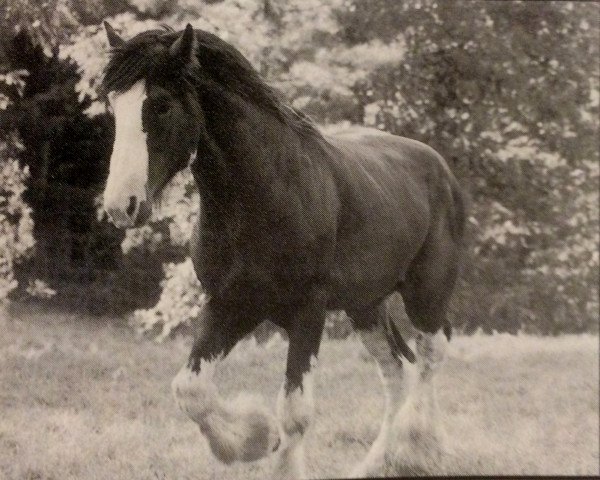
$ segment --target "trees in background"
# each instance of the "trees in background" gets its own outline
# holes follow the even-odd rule
[[[144,307],[135,314],[145,328],[170,333],[194,315],[194,302],[201,297],[188,263],[181,264],[198,200],[189,175],[180,175],[166,193],[162,209],[150,226],[121,234],[98,215],[97,198],[105,177],[112,132],[111,122],[95,91],[108,51],[100,21],[106,17],[126,38],[163,22],[180,29],[188,22],[217,34],[238,47],[270,82],[283,91],[291,103],[325,124],[344,122],[359,123],[421,140],[440,151],[471,195],[470,240],[463,276],[453,307],[453,323],[466,327],[515,331],[521,328],[545,332],[597,330],[598,318],[598,72],[599,5],[567,2],[462,2],[371,0],[275,0],[221,1],[161,0],[83,1],[55,0],[37,8],[22,0],[7,0],[11,10],[3,21],[0,45],[0,124],[25,146],[18,154],[20,172],[29,169],[30,177],[14,175],[28,189],[22,193],[32,209],[37,253],[20,269],[23,278],[41,277],[58,291],[55,301],[76,298],[83,287],[100,311],[118,303],[123,311]],[[60,251],[52,250],[56,237],[64,238]],[[5,78],[20,79],[11,85]]]
[[[18,282],[15,277],[15,265],[30,254],[33,246],[31,208],[23,201],[23,194],[28,173],[28,169],[20,167],[17,157],[20,144],[16,138],[9,137],[0,141],[0,304],[4,303],[11,292],[17,288]]]
[[[17,138],[21,147],[18,157],[20,168],[28,171],[28,177],[21,177],[25,187],[22,196],[31,209],[32,233],[35,244],[32,256],[22,257],[12,276],[22,287],[14,294],[25,294],[26,289],[42,280],[59,292],[52,301],[72,308],[90,310],[97,313],[122,313],[142,305],[148,307],[158,300],[163,259],[158,254],[149,261],[140,254],[124,256],[120,247],[124,235],[98,214],[98,197],[106,177],[112,137],[110,117],[106,114],[92,116],[85,114],[93,99],[76,90],[80,80],[77,64],[61,56],[61,51],[78,33],[98,24],[104,16],[116,13],[119,2],[53,0],[46,2],[30,2],[22,0],[7,0],[0,22],[0,71],[9,81],[0,81],[0,99],[4,98],[0,112],[0,134],[3,139]],[[100,58],[103,52],[99,50],[88,54]],[[13,80],[18,73],[19,82]]]
[[[495,327],[516,329],[525,324],[545,330],[585,329],[597,322],[598,300],[598,170],[599,6],[562,2],[453,2],[376,0],[372,2],[355,2],[352,8],[340,13],[344,43],[355,45],[370,40],[390,41],[401,31],[407,50],[401,62],[379,66],[367,80],[354,85],[367,124],[418,139],[436,148],[447,160],[472,195],[472,248],[463,277],[466,284],[459,317],[474,325],[491,316]]]

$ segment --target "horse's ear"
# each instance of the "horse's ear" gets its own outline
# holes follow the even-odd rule
[[[197,46],[197,42],[192,25],[188,23],[185,29],[170,47],[169,52],[172,57],[183,60],[187,62],[192,60]]]
[[[109,43],[110,47],[115,48],[122,46],[125,42],[107,21],[103,22],[105,28]]]

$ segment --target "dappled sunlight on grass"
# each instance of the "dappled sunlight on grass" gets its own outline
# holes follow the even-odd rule
[[[171,479],[264,478],[271,469],[271,459],[225,467],[212,458],[197,428],[176,409],[170,390],[170,381],[187,357],[190,339],[179,339],[160,345],[136,338],[129,330],[112,326],[95,326],[83,319],[28,314],[19,319],[0,317],[0,412],[0,478],[79,479]],[[449,442],[447,452],[441,460],[424,467],[423,474],[598,474],[598,338],[590,335],[541,338],[527,336],[457,337],[451,344],[450,358],[439,378],[439,398]],[[382,387],[371,361],[355,337],[342,341],[326,341],[322,348],[316,385],[316,423],[308,434],[307,451],[309,471],[318,476],[343,476],[366,452],[376,436],[383,411]],[[242,343],[231,353],[217,377],[223,395],[235,397],[241,389],[257,393],[270,410],[274,410],[277,392],[282,382],[287,344],[277,337],[260,346],[253,340]],[[382,475],[403,473],[391,460]]]

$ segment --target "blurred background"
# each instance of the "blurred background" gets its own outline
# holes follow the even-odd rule
[[[598,332],[599,234],[599,3],[559,2],[392,0],[59,0],[0,0],[0,304],[41,306],[104,320],[108,316],[132,320],[137,328],[160,340],[186,327],[204,299],[187,256],[189,232],[197,213],[198,197],[188,171],[178,176],[165,194],[160,209],[149,226],[122,232],[110,224],[101,210],[99,196],[107,177],[114,124],[96,90],[109,54],[102,21],[107,19],[125,39],[162,23],[181,30],[186,24],[215,33],[238,48],[282,95],[330,131],[351,124],[360,124],[417,139],[441,152],[469,195],[468,252],[451,311],[451,323],[468,334],[477,330],[550,334]],[[333,313],[328,322],[329,336],[345,336],[348,330],[342,313]]]

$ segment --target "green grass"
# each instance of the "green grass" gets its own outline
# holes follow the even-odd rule
[[[169,384],[188,354],[189,340],[176,340],[159,345],[139,338],[113,321],[97,327],[90,319],[22,311],[19,315],[0,314],[0,479],[180,479],[265,478],[270,470],[270,459],[225,468],[212,458],[197,428],[176,409]],[[449,453],[431,474],[599,474],[598,337],[585,335],[550,338],[495,336],[460,337],[453,341],[450,358],[439,380],[439,398],[450,443]],[[310,473],[316,477],[342,477],[365,453],[377,433],[384,402],[375,369],[356,339],[324,342],[315,392],[317,405],[316,424],[309,434],[307,454]],[[217,380],[224,392],[233,394],[242,388],[261,394],[272,409],[283,374],[286,344],[275,340],[268,349],[246,342],[233,351]]]

